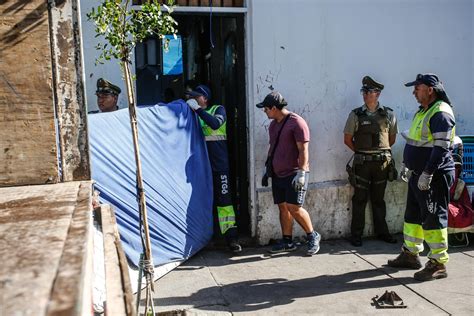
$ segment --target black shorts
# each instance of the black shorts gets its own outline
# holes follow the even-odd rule
[[[280,178],[276,176],[272,177],[272,190],[274,202],[276,204],[284,203],[284,202],[300,206],[304,204],[305,196],[307,191],[308,185],[308,179],[309,173],[306,173],[304,188],[296,192],[292,185],[292,181],[296,173],[295,174],[285,177]]]

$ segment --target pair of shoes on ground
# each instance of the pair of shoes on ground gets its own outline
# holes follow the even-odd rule
[[[389,234],[384,234],[376,236],[378,239],[388,243],[390,243],[394,244],[398,242],[396,238]],[[353,236],[350,238],[350,242],[352,246],[357,247],[361,247],[362,245],[362,240],[361,236]]]
[[[317,253],[320,249],[320,244],[321,236],[318,232],[313,232],[310,237],[308,237],[306,256],[311,256]],[[270,253],[274,253],[291,252],[297,249],[297,248],[295,244],[292,240],[286,240],[282,239],[274,246],[273,246],[271,250],[269,250]]]
[[[430,259],[426,264],[424,269],[415,273],[413,278],[419,281],[428,281],[437,279],[446,278],[447,274],[446,266],[444,264],[440,263],[433,259]],[[420,269],[422,266],[419,256],[411,253],[403,247],[401,253],[394,259],[388,260],[387,265],[391,267],[411,269]]]

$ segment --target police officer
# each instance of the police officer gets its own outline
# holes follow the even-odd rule
[[[344,130],[344,143],[355,153],[352,167],[355,174],[354,194],[352,200],[351,244],[357,247],[362,246],[362,236],[365,223],[365,211],[367,202],[370,196],[372,208],[375,232],[379,239],[389,243],[397,243],[396,239],[390,235],[385,219],[386,211],[384,196],[391,159],[391,147],[395,142],[398,130],[396,118],[392,109],[382,105],[377,101],[384,86],[366,75],[362,80],[362,87],[360,91],[364,100],[364,105],[351,111],[347,120]]]
[[[100,77],[97,81],[97,91],[96,89],[97,102],[100,112],[112,112],[118,110],[117,102],[119,94],[121,93],[121,89],[117,86],[106,80]]]
[[[429,74],[418,74],[415,81],[404,84],[408,87],[414,86],[413,93],[420,106],[414,117],[409,131],[401,135],[407,140],[404,152],[404,163],[407,169],[411,170],[411,176],[408,181],[408,191],[403,232],[405,236],[401,254],[395,259],[387,261],[389,266],[400,268],[418,269],[422,266],[418,255],[423,251],[423,244],[425,240],[430,249],[427,262],[424,269],[414,274],[415,280],[424,281],[447,277],[446,263],[448,262],[448,238],[447,227],[448,217],[449,191],[454,179],[454,164],[451,148],[455,135],[455,120],[450,101],[437,75]],[[401,171],[406,173],[406,169]]]
[[[226,113],[225,108],[221,105],[213,105],[209,107],[209,103],[211,98],[211,90],[205,85],[199,85],[193,90],[185,93],[191,98],[186,103],[198,114],[199,119],[205,138],[213,174],[214,202],[217,212],[217,218],[220,231],[225,238],[229,249],[233,252],[240,252],[242,248],[238,241],[238,233],[236,223],[236,218],[232,201],[229,173],[229,168],[226,129]]]

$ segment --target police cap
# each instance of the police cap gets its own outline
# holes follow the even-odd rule
[[[102,78],[99,78],[97,81],[97,87],[96,94],[111,94],[118,95],[121,93],[121,89],[117,86],[106,80]]]
[[[362,89],[360,90],[367,90],[365,91],[372,90],[376,90],[381,91],[384,89],[384,85],[380,83],[377,82],[369,76],[365,76],[362,80]]]

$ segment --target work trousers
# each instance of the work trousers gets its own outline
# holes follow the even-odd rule
[[[409,178],[404,227],[404,247],[412,253],[417,254],[423,251],[423,241],[426,241],[431,251],[428,254],[428,258],[433,259],[440,263],[446,263],[449,259],[448,252],[448,238],[447,227],[448,223],[449,191],[454,179],[454,170],[446,173],[435,173],[432,180],[429,191],[420,191],[417,186],[419,175],[414,174]]]
[[[354,188],[354,194],[352,198],[352,213],[351,232],[353,237],[361,237],[363,233],[365,222],[365,211],[368,200],[370,199],[372,208],[374,227],[376,235],[384,235],[390,233],[385,220],[386,212],[386,207],[384,199],[385,190],[387,182],[389,161],[366,161],[357,164],[353,163],[353,167],[356,179],[356,184]]]
[[[220,232],[223,235],[227,238],[236,238],[237,236],[236,216],[232,202],[232,197],[230,184],[229,171],[214,171],[213,174],[214,198],[214,206],[215,204],[214,213],[215,223],[217,222]]]

